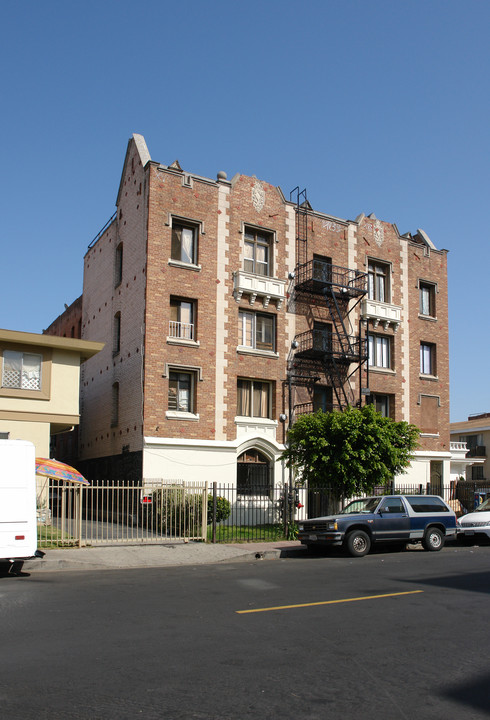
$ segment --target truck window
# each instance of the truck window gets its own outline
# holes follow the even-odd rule
[[[439,497],[415,496],[408,496],[407,499],[414,512],[421,513],[435,513],[450,512],[449,508],[444,503]]]

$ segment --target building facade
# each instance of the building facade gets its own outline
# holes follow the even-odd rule
[[[50,444],[55,436],[67,434],[67,430],[77,426],[80,418],[79,396],[80,365],[101,350],[104,344],[60,337],[49,337],[45,335],[0,329],[0,439],[27,440],[35,445],[37,457],[50,457]]]
[[[490,480],[490,462],[488,449],[490,445],[490,413],[477,413],[469,416],[466,421],[456,422],[450,423],[450,433],[451,439],[454,444],[459,444],[464,443],[467,450],[466,454],[467,464],[471,466],[466,468],[466,472],[460,474],[468,480],[478,483],[488,483]]]
[[[81,338],[106,343],[103,350],[84,364],[81,385],[82,413],[78,451],[88,477],[115,477],[235,483],[244,491],[257,481],[268,486],[288,480],[281,456],[289,425],[301,413],[373,402],[382,414],[416,424],[422,431],[416,458],[403,481],[418,484],[449,482],[449,413],[447,251],[437,249],[423,231],[401,235],[394,224],[362,215],[350,222],[312,209],[304,191],[295,190],[287,199],[280,188],[251,176],[237,175],[230,181],[221,171],[214,180],[182,170],[178,162],[165,166],[151,160],[144,138],[136,134],[129,140],[114,215],[91,244],[85,256],[81,325]]]

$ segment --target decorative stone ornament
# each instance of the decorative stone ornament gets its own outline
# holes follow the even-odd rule
[[[265,202],[265,192],[262,183],[257,179],[255,179],[255,182],[252,188],[252,203],[257,212],[260,212],[264,206]]]
[[[379,248],[384,243],[384,229],[380,220],[376,219],[373,227],[373,231],[374,239]]]

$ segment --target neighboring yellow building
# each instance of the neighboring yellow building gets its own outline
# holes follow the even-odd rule
[[[469,416],[467,421],[454,422],[450,424],[451,443],[462,442],[466,443],[467,451],[466,458],[471,460],[471,475],[467,471],[466,479],[478,482],[490,480],[490,456],[489,452],[490,444],[490,412],[475,414]]]
[[[0,438],[29,440],[36,446],[36,456],[49,457],[51,436],[66,431],[79,424],[80,417],[79,398],[81,364],[104,348],[104,343],[70,338],[0,329]]]

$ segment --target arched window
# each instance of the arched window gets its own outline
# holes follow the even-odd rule
[[[238,457],[237,464],[237,487],[238,495],[255,496],[270,496],[272,485],[272,474],[269,459],[257,449],[252,448],[244,452]]]

